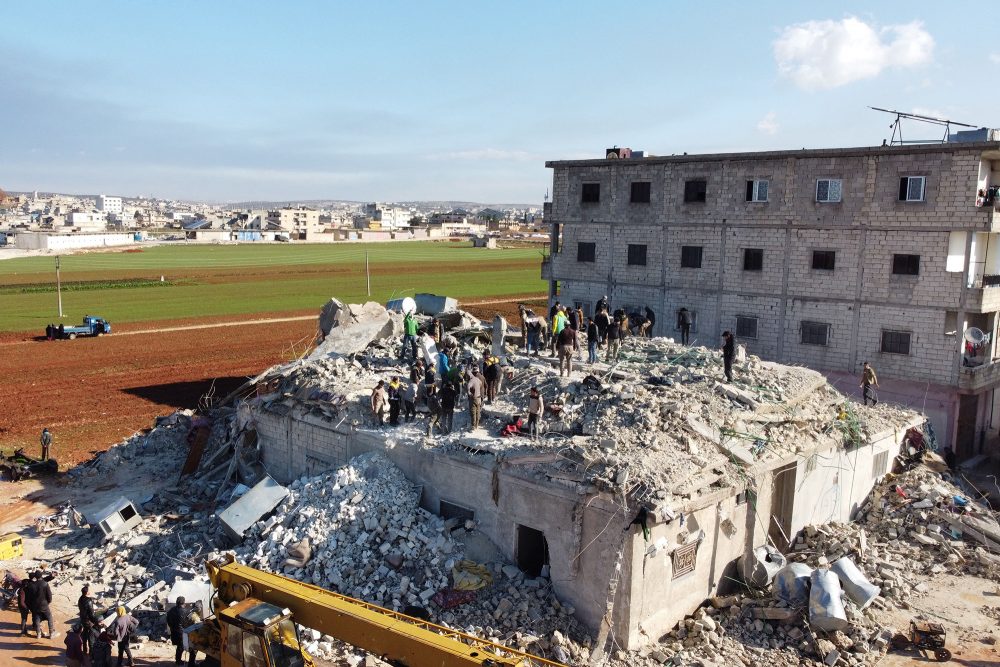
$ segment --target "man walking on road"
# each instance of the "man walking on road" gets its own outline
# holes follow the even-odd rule
[[[869,362],[865,361],[863,364],[862,375],[862,381],[859,386],[863,389],[863,403],[867,406],[870,399],[872,407],[879,402],[872,388],[872,387],[879,388],[877,376],[873,368],[871,367]]]
[[[49,453],[52,440],[51,434],[47,428],[43,428],[40,438],[41,450],[41,457],[42,461],[47,461],[49,457]]]

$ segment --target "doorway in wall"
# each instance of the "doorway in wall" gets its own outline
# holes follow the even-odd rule
[[[517,566],[530,577],[539,577],[544,566],[549,564],[549,553],[546,538],[541,531],[522,525],[518,525],[516,535],[516,546],[515,551]]]
[[[768,536],[773,545],[781,551],[785,551],[789,546],[789,541],[791,537],[791,526],[794,504],[797,463],[792,462],[773,471],[771,505],[768,532]]]

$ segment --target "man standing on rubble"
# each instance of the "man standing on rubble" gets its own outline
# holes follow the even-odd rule
[[[501,373],[500,361],[498,357],[488,354],[484,360],[484,366],[483,375],[486,385],[486,399],[488,403],[492,404],[496,399],[500,386],[502,374]]]
[[[41,461],[47,461],[49,457],[49,453],[52,440],[51,434],[47,428],[43,428],[40,438],[41,452]]]
[[[530,390],[528,409],[528,430],[529,434],[533,439],[538,437],[539,422],[544,410],[544,402],[537,387],[533,386]]]
[[[482,404],[485,391],[485,383],[479,370],[475,369],[468,383],[468,391],[470,415],[470,430],[475,430],[479,429]]]
[[[611,318],[606,308],[597,310],[594,320],[597,326],[598,332],[598,345],[604,345],[607,338],[608,330],[611,324]]]
[[[389,422],[391,426],[398,426],[398,422],[401,404],[402,395],[400,377],[394,376],[390,381],[388,388],[389,418]]]
[[[404,417],[404,422],[409,423],[415,420],[416,413],[417,381],[410,381],[402,390],[402,394]]]
[[[524,304],[518,304],[518,308],[521,326],[521,342],[523,351],[527,353],[528,351],[528,340],[527,317],[527,311]]]
[[[732,367],[735,356],[735,339],[732,333],[727,330],[722,333],[723,342],[722,349],[724,365],[724,370],[727,382],[732,382]]]
[[[435,384],[427,384],[425,387],[425,400],[428,411],[427,428],[427,437],[433,436],[433,429],[436,424],[440,432],[444,432],[441,422],[441,414],[442,410],[440,396],[436,390]]]
[[[380,427],[384,424],[387,399],[384,380],[380,380],[375,388],[372,392],[370,399],[370,405],[376,426]]]
[[[655,326],[655,314],[649,306],[645,306],[645,316],[641,325],[640,326],[640,335],[648,338],[653,336],[653,329]]]
[[[692,323],[691,313],[683,306],[678,312],[678,324],[681,331],[681,341],[683,345],[688,345],[689,341],[689,336]]]
[[[551,349],[550,356],[555,356],[559,345],[559,337],[562,332],[568,325],[568,318],[564,310],[561,306],[560,308],[553,317],[552,324],[552,330]]]
[[[597,349],[599,344],[600,338],[598,326],[593,318],[588,318],[587,328],[586,332],[588,348],[588,363],[592,364],[596,363],[598,358]]]
[[[600,313],[602,310],[608,312],[610,309],[608,298],[606,295],[600,298],[596,303],[595,308],[595,313]]]
[[[403,319],[404,335],[402,341],[402,346],[399,359],[405,359],[408,344],[412,354],[414,362],[417,358],[417,350],[416,337],[418,329],[418,324],[411,311],[407,311]]]
[[[100,628],[100,620],[97,615],[94,606],[93,598],[90,594],[90,589],[89,584],[85,584],[81,590],[81,594],[78,600],[78,607],[82,631],[81,636],[83,640],[83,650],[86,655],[92,653]]]
[[[876,373],[868,361],[863,362],[862,379],[860,386],[863,390],[863,403],[867,406],[870,399],[872,407],[879,402],[872,388],[873,387],[878,388],[879,387]]]
[[[565,367],[567,377],[572,374],[572,358],[574,351],[578,348],[576,336],[576,331],[567,325],[562,329],[557,337],[557,341],[559,358],[560,376],[562,376]]]
[[[612,322],[607,331],[607,335],[608,347],[606,353],[605,362],[610,363],[616,359],[620,349],[621,341],[624,336],[625,326],[624,322],[616,321]]]
[[[442,378],[443,383],[440,393],[441,417],[441,427],[444,433],[451,433],[453,426],[453,417],[456,399],[456,392],[454,384]]]

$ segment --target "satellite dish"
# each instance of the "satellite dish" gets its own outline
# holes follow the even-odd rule
[[[979,344],[984,340],[985,336],[983,331],[974,327],[970,327],[965,331],[964,336],[965,340],[973,344]]]
[[[402,313],[416,313],[417,307],[414,299],[410,297],[406,297],[402,299],[401,307]]]

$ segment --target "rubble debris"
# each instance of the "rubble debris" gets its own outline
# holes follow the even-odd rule
[[[219,521],[223,529],[230,538],[237,542],[243,539],[245,532],[263,517],[272,511],[289,493],[288,489],[281,485],[269,476],[265,476],[262,480],[218,515]]]
[[[878,587],[873,585],[858,569],[854,562],[847,556],[843,556],[830,565],[830,570],[837,575],[845,592],[862,611],[877,598],[881,591]]]
[[[809,622],[813,628],[828,631],[846,630],[849,625],[842,600],[842,589],[839,577],[832,570],[818,569],[813,572],[810,578],[811,585],[809,603]]]

